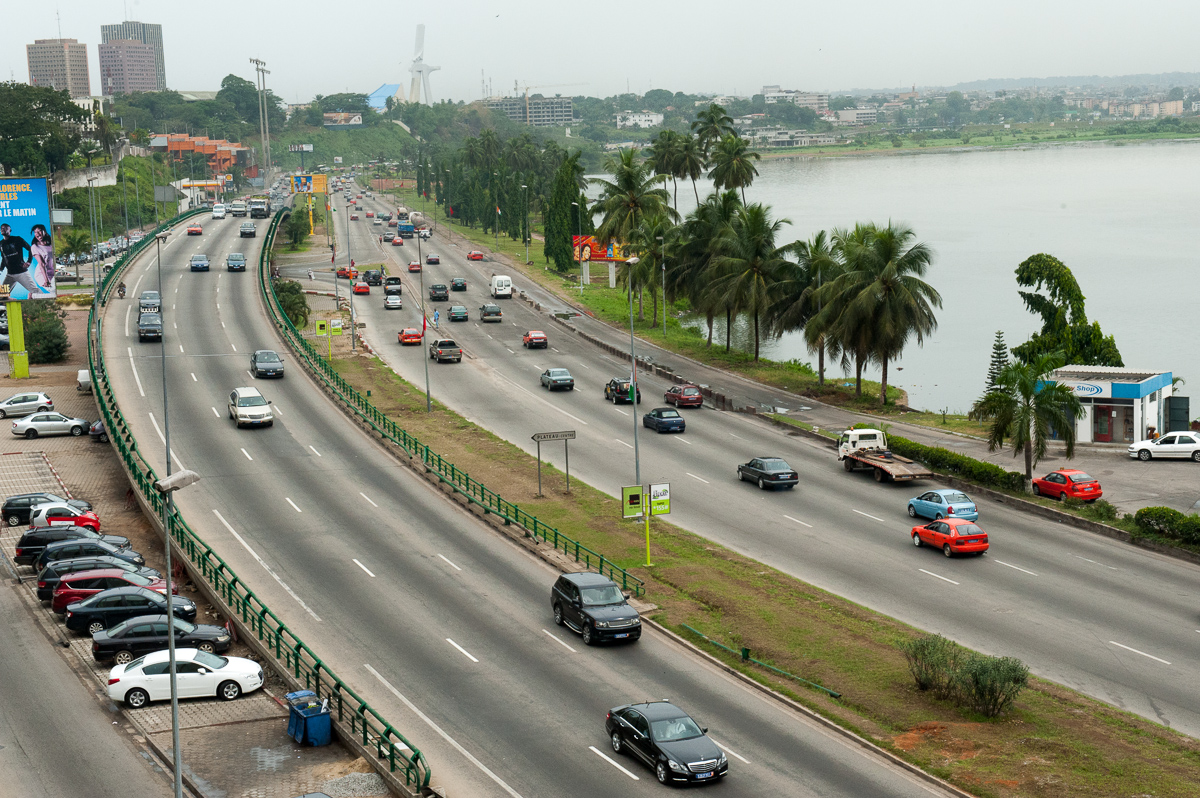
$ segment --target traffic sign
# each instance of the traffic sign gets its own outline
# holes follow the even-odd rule
[[[628,519],[635,518],[639,518],[643,516],[643,489],[641,485],[634,486],[622,486],[622,517]]]
[[[576,439],[576,431],[570,430],[571,431],[546,432],[534,434],[530,439],[536,442],[563,440],[572,440]]]
[[[327,334],[328,325],[327,321],[323,320],[316,320],[314,323],[315,333],[319,335],[323,335]]]
[[[670,510],[670,483],[650,484],[650,511],[652,515],[660,515],[669,514]]]

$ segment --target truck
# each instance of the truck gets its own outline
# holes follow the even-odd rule
[[[231,216],[238,217],[242,217],[246,216],[248,211],[246,202],[242,200],[235,200],[229,204],[228,209]]]
[[[397,212],[396,217],[399,222],[403,223],[409,221],[410,212],[406,208],[401,206],[397,208]]]
[[[398,223],[397,232],[401,238],[409,239],[413,238],[415,231],[415,226],[411,223],[403,220]]]
[[[269,218],[271,209],[269,197],[265,196],[254,196],[249,199],[248,204],[249,214],[251,218]]]
[[[837,447],[837,455],[846,472],[867,469],[872,470],[876,482],[895,481],[904,481],[933,477],[932,471],[907,458],[894,454],[887,449],[887,439],[885,433],[878,429],[863,428],[846,430],[839,437]]]

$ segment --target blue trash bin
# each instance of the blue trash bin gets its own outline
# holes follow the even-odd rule
[[[286,694],[285,698],[290,706],[287,734],[298,743],[316,746],[328,745],[331,741],[331,718],[328,709],[315,693],[306,690]]]

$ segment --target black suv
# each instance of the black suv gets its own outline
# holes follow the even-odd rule
[[[429,290],[429,297],[431,301],[449,301],[449,292],[447,286],[443,284],[434,284]]]
[[[452,291],[467,291],[467,283],[465,278],[460,277],[454,277],[451,281],[450,287]]]
[[[152,340],[161,340],[163,335],[163,325],[161,313],[144,312],[139,314],[137,325],[139,341]]]
[[[567,626],[580,633],[585,644],[592,645],[605,640],[627,640],[631,642],[640,639],[641,623],[638,612],[628,604],[619,586],[610,579],[595,573],[568,573],[559,577],[552,589],[551,601],[555,624]]]
[[[50,564],[59,560],[71,559],[88,556],[113,556],[140,566],[145,565],[145,559],[141,554],[129,548],[124,548],[100,539],[80,538],[73,540],[65,540],[47,544],[45,548],[33,563],[34,569],[39,572]]]
[[[608,711],[605,726],[614,752],[618,754],[626,752],[653,768],[659,783],[668,784],[677,782],[696,783],[715,781],[728,775],[727,757],[707,735],[707,728],[701,726],[685,712],[668,701],[660,701],[619,706]]]
[[[37,597],[43,601],[50,601],[54,591],[62,577],[79,571],[116,568],[131,573],[135,573],[150,579],[160,579],[162,574],[153,569],[135,564],[119,558],[108,556],[90,556],[52,562],[40,571],[37,576]]]
[[[364,279],[367,284],[371,286],[379,286],[383,285],[383,273],[379,270],[367,270],[364,274]]]
[[[480,322],[502,322],[502,312],[498,305],[492,303],[488,303],[480,307]]]
[[[108,629],[120,622],[132,617],[154,614],[166,614],[166,596],[148,588],[136,586],[109,588],[80,602],[68,605],[65,618],[67,629],[93,634]],[[188,621],[194,621],[197,611],[196,603],[183,596],[173,596],[171,602],[174,615]]]
[[[605,385],[604,392],[604,396],[605,400],[609,400],[616,404],[620,402],[630,403],[630,380],[627,378],[613,378]],[[636,391],[636,402],[640,404],[642,397],[641,398],[640,386]]]
[[[125,537],[100,534],[88,528],[70,525],[51,525],[53,526],[33,528],[23,534],[16,546],[14,559],[17,564],[32,565],[49,545],[63,541],[88,540],[104,541],[121,549],[129,548],[129,540]]]
[[[388,276],[384,282],[384,292],[385,296],[392,295],[402,295],[402,287],[401,278],[397,276]]]
[[[65,498],[45,492],[14,495],[7,498],[0,511],[8,526],[28,525],[32,507],[38,504],[51,502],[68,504],[78,509],[87,511],[92,509],[91,504],[85,501]]]

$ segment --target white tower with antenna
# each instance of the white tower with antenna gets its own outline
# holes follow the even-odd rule
[[[424,103],[429,106],[432,102],[429,80],[429,73],[440,69],[440,67],[425,64],[423,60],[424,33],[425,25],[419,24],[416,29],[416,39],[414,57],[409,71],[412,75],[412,79],[408,101],[416,103],[422,102],[422,89],[424,96]]]

